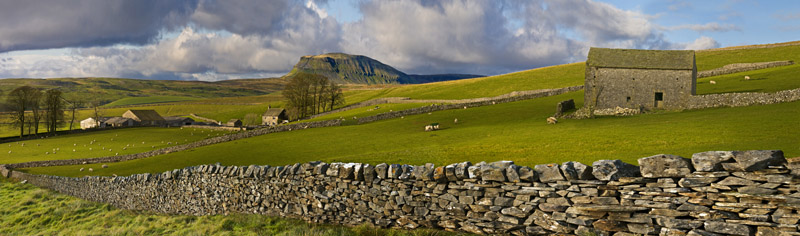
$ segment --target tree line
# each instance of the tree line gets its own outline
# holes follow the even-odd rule
[[[28,86],[21,86],[11,91],[6,97],[5,104],[6,110],[10,111],[11,123],[14,127],[19,129],[20,138],[26,134],[39,135],[40,124],[44,126],[46,132],[51,133],[55,132],[66,123],[69,118],[69,130],[72,130],[76,117],[77,110],[85,105],[86,101],[81,97],[77,96],[70,98],[66,98],[62,92],[56,88],[44,90]],[[70,113],[68,117],[66,115],[67,111]]]
[[[332,110],[335,106],[344,104],[344,97],[341,86],[330,80],[325,76],[300,72],[294,75],[286,85],[282,93],[287,102],[287,110],[290,116],[294,118],[302,118],[323,112]]]

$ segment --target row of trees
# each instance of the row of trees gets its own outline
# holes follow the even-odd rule
[[[294,118],[301,118],[327,111],[332,110],[335,106],[344,104],[344,98],[341,86],[330,80],[326,77],[321,75],[311,74],[301,72],[293,76],[285,87],[282,93],[284,97],[287,101],[287,105],[290,116]]]
[[[69,99],[65,98],[59,89],[52,89],[44,90],[28,86],[22,86],[15,89],[9,93],[6,99],[6,108],[11,111],[11,117],[13,126],[20,129],[20,138],[26,133],[26,128],[28,134],[39,134],[40,124],[45,126],[47,132],[54,132],[66,123],[65,114],[68,110],[70,113],[69,129],[72,130],[76,117],[76,111],[86,103],[81,97],[76,97]]]

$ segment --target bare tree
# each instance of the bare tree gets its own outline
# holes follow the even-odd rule
[[[102,118],[103,112],[101,107],[102,103],[102,101],[99,97],[95,96],[95,97],[90,98],[88,104],[92,110],[92,117],[95,121],[96,125],[96,127],[100,128],[100,119]]]
[[[33,115],[33,129],[34,134],[38,135],[39,127],[40,123],[41,125],[41,120],[44,114],[44,110],[41,109],[43,93],[38,89],[35,89],[33,93],[31,95],[30,105]]]
[[[294,75],[284,89],[283,94],[287,101],[287,105],[292,114],[298,118],[316,114],[336,105],[343,103],[343,96],[341,93],[341,88],[326,77],[320,75],[304,73],[299,73]],[[332,101],[333,105],[329,105]]]
[[[58,127],[64,123],[64,108],[65,106],[62,100],[62,92],[57,89],[50,89],[45,92],[44,100],[45,118],[45,122],[47,131],[52,133],[56,132]]]
[[[15,89],[8,95],[7,100],[7,105],[13,112],[12,116],[13,118],[13,123],[15,126],[20,128],[20,137],[24,136],[25,132],[24,133],[26,124],[28,124],[29,132],[30,134],[30,124],[33,123],[26,118],[26,111],[30,109],[33,104],[32,100],[34,96],[37,96],[38,90],[32,87],[28,86],[22,86]]]
[[[84,106],[85,101],[79,96],[74,96],[68,99],[65,99],[67,106],[70,111],[70,114],[71,118],[69,124],[69,130],[73,130],[73,125],[75,122],[77,110]]]

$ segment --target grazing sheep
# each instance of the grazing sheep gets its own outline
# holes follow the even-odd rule
[[[748,76],[744,76],[745,81],[746,80],[750,80],[750,77]]]
[[[106,164],[104,164],[100,167],[104,168],[108,168],[108,165]]]
[[[47,155],[50,153],[48,152],[44,153]]]
[[[84,168],[80,168],[79,170],[80,172],[84,171]]]
[[[89,168],[88,170],[89,172],[93,172],[93,168]]]
[[[8,151],[9,154],[13,153],[11,152],[13,151]]]
[[[556,118],[554,117],[549,117],[546,120],[548,125],[549,124],[556,124],[558,122]]]
[[[716,81],[711,80],[710,83],[711,84],[716,84]]]
[[[456,117],[454,120],[454,124],[457,124],[458,123],[458,119]]]
[[[76,149],[71,150],[74,152],[76,152]]]

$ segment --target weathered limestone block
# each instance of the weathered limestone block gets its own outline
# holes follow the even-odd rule
[[[387,178],[392,179],[397,179],[402,175],[403,171],[403,169],[401,165],[399,164],[392,164],[388,166]]]
[[[399,168],[402,170],[402,174],[397,178],[401,180],[406,180],[412,177],[412,173],[414,169],[414,166],[404,164]]]
[[[490,163],[481,166],[480,170],[481,172],[481,176],[484,181],[495,181],[502,182],[506,181],[505,172],[508,167],[514,164],[513,161],[498,161]]]
[[[342,164],[343,163],[332,163],[330,164],[328,170],[327,168],[326,175],[328,176],[337,177],[339,174],[340,168]]]
[[[603,180],[607,181],[616,180],[622,177],[640,177],[640,172],[639,167],[623,162],[620,160],[598,160],[593,163],[592,168],[592,175],[599,180]]]
[[[481,171],[481,167],[487,164],[485,162],[481,162],[467,168],[468,174],[468,178],[471,179],[481,179],[482,175],[481,177],[482,172]]]
[[[745,171],[754,171],[764,169],[769,166],[777,166],[786,164],[786,160],[781,150],[752,150],[736,153],[733,158],[741,169]]]
[[[426,163],[424,169],[422,173],[421,180],[428,181],[433,180],[433,176],[435,169],[435,165],[431,163]]]
[[[389,167],[386,163],[382,163],[377,165],[376,165],[374,169],[377,175],[377,178],[382,179],[386,179],[387,177],[388,166]]]
[[[455,164],[452,164],[445,166],[445,174],[448,181],[457,181],[458,179],[456,175],[455,171],[457,164],[453,163]]]
[[[445,183],[448,181],[445,170],[445,166],[439,166],[434,169],[433,176],[433,180],[439,183]]]
[[[733,156],[735,155],[735,151],[710,151],[706,152],[697,153],[693,154],[691,158],[693,166],[696,171],[709,172],[715,171],[719,171],[723,170],[722,163],[733,162]]]
[[[690,160],[679,156],[666,154],[660,154],[652,156],[638,159],[640,169],[642,177],[651,178],[674,177],[682,177],[692,172],[692,165],[690,164]]]
[[[510,165],[506,170],[506,174],[507,180],[508,182],[517,183],[521,181],[521,179],[519,175],[519,166],[514,165]]]
[[[340,165],[338,176],[338,177],[342,179],[353,179],[356,165],[356,163],[344,163]]]
[[[473,165],[472,164],[472,163],[468,161],[466,162],[458,163],[456,166],[455,171],[455,175],[459,180],[469,178],[468,168]]]
[[[603,231],[609,231],[614,232],[623,231],[627,231],[628,228],[624,222],[615,221],[611,220],[603,219],[601,219],[596,221],[592,224],[595,229]]]
[[[375,179],[376,175],[375,170],[375,166],[373,166],[369,164],[364,164],[362,168],[363,169],[363,173],[364,181],[368,183],[370,183]]]
[[[678,185],[685,188],[694,187],[699,187],[708,186],[712,183],[718,180],[718,178],[710,177],[689,177],[685,178],[681,178],[678,182]]]
[[[705,230],[710,232],[726,234],[727,235],[742,235],[746,236],[751,234],[752,229],[745,225],[729,223],[718,221],[706,221],[704,225]]]
[[[579,162],[569,161],[571,162],[565,162],[561,164],[561,169],[562,173],[567,180],[591,180],[595,178],[592,174],[592,167]]]
[[[534,224],[540,226],[545,229],[551,231],[559,233],[571,233],[577,228],[575,228],[567,223],[555,220],[548,214],[540,210],[536,210],[523,224],[528,225]]]
[[[525,166],[521,166],[518,170],[519,177],[521,181],[526,182],[534,182],[539,179],[538,178],[535,171],[529,167]]]
[[[544,183],[560,181],[566,180],[565,179],[561,172],[560,168],[558,164],[553,163],[551,164],[545,164],[535,165],[534,169],[539,177],[539,181]]]

